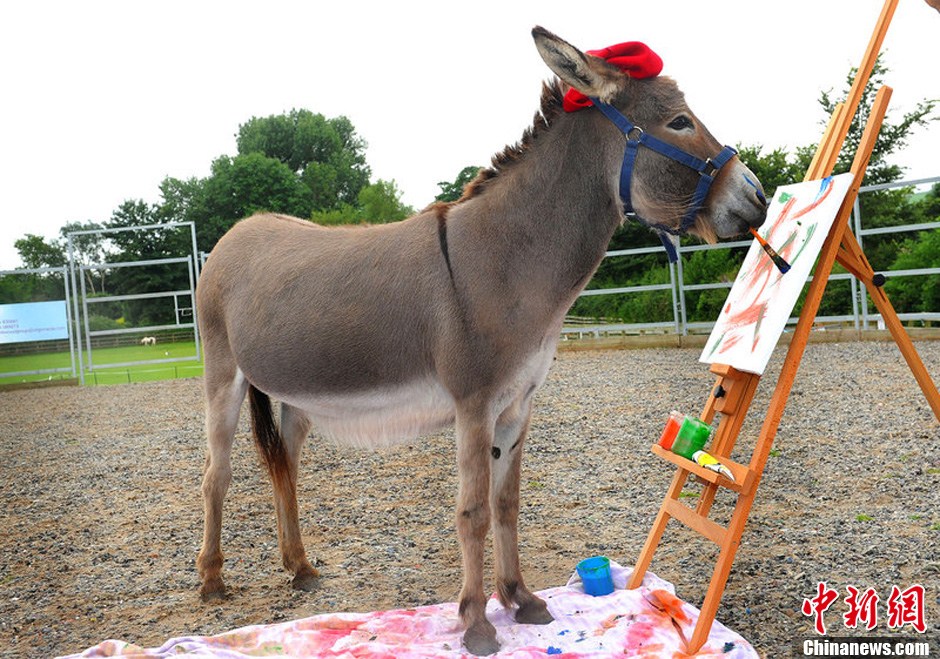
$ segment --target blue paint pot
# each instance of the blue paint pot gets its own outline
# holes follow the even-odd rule
[[[614,589],[610,568],[610,562],[608,558],[603,556],[596,556],[580,561],[577,566],[577,571],[581,579],[585,592],[593,596],[601,596],[611,594]]]

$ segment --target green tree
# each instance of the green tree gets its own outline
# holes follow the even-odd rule
[[[48,240],[35,234],[27,234],[13,243],[26,268],[60,267],[68,263],[67,237],[70,232],[88,231],[103,228],[101,224],[91,221],[85,222],[70,222],[60,228],[60,238]],[[108,253],[106,240],[102,236],[94,234],[75,235],[72,241],[73,257],[77,266],[85,266],[101,263],[106,259]],[[37,274],[35,281],[27,285],[26,290],[34,297],[38,295],[43,299],[62,299],[58,292],[64,295],[60,277],[45,277]],[[106,269],[83,269],[83,278],[89,292],[95,294],[104,291],[107,274]],[[44,287],[48,289],[48,293],[38,293]],[[45,280],[60,283],[41,284]]]
[[[295,109],[286,114],[252,118],[239,127],[237,142],[239,156],[258,153],[280,161],[300,177],[313,194],[313,210],[325,210],[337,208],[343,204],[355,205],[360,191],[369,183],[370,171],[365,158],[366,142],[358,136],[351,122],[344,116],[328,119],[321,114]]]
[[[158,228],[167,222],[167,215],[164,204],[149,204],[141,200],[126,200],[112,214],[110,220],[105,223],[107,229],[134,229],[145,226],[152,227],[145,230],[128,230],[109,234],[109,240],[118,249],[113,258],[122,261],[147,260],[182,256],[191,251],[188,234],[178,228]]]
[[[863,185],[875,185],[897,181],[903,177],[905,169],[891,161],[893,156],[903,150],[916,130],[925,127],[938,118],[935,113],[938,100],[925,100],[918,102],[913,110],[902,112],[900,120],[893,121],[888,115],[883,122],[866,171]],[[911,188],[900,188],[891,190],[871,191],[859,195],[859,206],[863,227],[868,228],[898,226],[913,222],[916,211],[910,202]],[[835,173],[848,172],[864,131],[877,90],[884,85],[885,76],[890,71],[878,58],[863,94],[835,168]],[[893,263],[905,241],[903,234],[888,235],[872,235],[865,240],[865,250],[869,260],[876,269],[888,268]],[[831,91],[821,92],[819,103],[829,117],[838,102],[831,95]],[[842,96],[847,96],[857,70],[853,67],[846,79]]]
[[[885,286],[893,305],[900,312],[934,312],[940,309],[940,274],[903,277],[889,277]],[[891,270],[902,270],[940,267],[940,230],[923,231],[918,238],[906,240],[900,249],[897,257],[891,266]]]
[[[159,216],[163,220],[193,221],[196,226],[198,247],[209,252],[217,241],[237,221],[259,211],[277,212],[308,218],[314,208],[311,191],[288,166],[277,159],[256,152],[233,157],[221,156],[212,163],[210,176],[204,179],[180,180],[167,177],[160,186],[164,199]]]
[[[333,226],[362,223],[361,213],[358,207],[343,203],[340,207],[327,210],[314,210],[311,217],[312,222],[325,226]]]
[[[62,240],[63,250],[68,258],[68,238],[70,233],[81,232],[81,234],[72,236],[72,258],[78,267],[102,264],[107,261],[110,251],[107,239],[104,235],[95,233],[86,233],[104,228],[102,224],[90,220],[85,222],[69,222],[60,229]],[[93,295],[105,292],[108,270],[104,268],[83,268],[85,282],[89,293]]]
[[[0,303],[28,302],[64,299],[64,281],[61,275],[51,273],[30,275],[22,274],[0,276]],[[66,261],[61,242],[56,240],[49,241],[38,235],[26,234],[23,238],[16,240],[14,244],[26,269],[34,269],[50,267],[61,267]]]
[[[365,187],[359,193],[356,206],[344,204],[332,209],[313,211],[311,218],[313,222],[323,225],[333,225],[367,223],[372,224],[400,221],[414,214],[414,209],[400,202],[401,192],[394,181],[380,180]]]
[[[394,180],[387,181],[379,179],[376,183],[363,187],[358,196],[358,201],[361,208],[361,214],[362,220],[368,223],[385,223],[398,221],[406,218],[414,213],[414,209],[403,204],[400,199],[402,194]]]
[[[750,146],[738,145],[739,159],[755,174],[762,185],[768,199],[772,199],[778,187],[803,180],[805,174],[811,163],[815,147],[800,147],[792,154],[782,148],[777,148],[765,154],[763,145],[754,145]]]
[[[940,307],[940,275],[919,275],[918,276],[888,277],[885,287],[894,307],[900,312],[936,312]],[[918,232],[915,237],[905,239],[899,248],[896,256],[890,267],[891,270],[908,270],[940,267],[940,229],[932,229]],[[929,192],[916,203],[911,204],[915,214],[914,220],[918,222],[940,222],[940,184],[935,184]]]
[[[33,269],[63,266],[66,262],[65,251],[61,241],[54,240],[48,241],[41,236],[33,234],[27,234],[22,238],[15,240],[14,246],[26,268]]]
[[[905,148],[915,128],[925,127],[939,117],[934,115],[938,100],[924,100],[919,101],[913,110],[903,113],[901,119],[896,124],[886,116],[883,122],[867,168],[863,185],[873,185],[895,181],[903,177],[904,167],[889,162],[890,157]],[[889,70],[878,56],[847,135],[846,140],[835,167],[835,172],[840,173],[849,171],[863,134],[876,93],[885,83],[885,77]],[[833,98],[829,89],[821,93],[819,102],[826,115],[820,124],[825,126],[839,101]],[[853,66],[846,78],[840,98],[847,97],[858,70]]]
[[[141,200],[127,200],[116,209],[105,226],[110,229],[126,230],[107,234],[115,249],[111,259],[118,262],[130,262],[142,260],[156,260],[184,256],[191,251],[190,233],[178,227],[159,228],[164,222],[163,205],[149,204]],[[123,295],[184,290],[190,285],[185,264],[153,264],[146,267],[122,267],[112,269],[109,285],[114,293]],[[175,323],[174,309],[171,298],[145,299],[122,300],[112,311],[114,318],[123,317],[129,326]],[[145,226],[150,228],[137,230]]]
[[[449,202],[458,200],[462,196],[465,186],[473,180],[481,169],[479,166],[467,166],[462,169],[453,182],[442,181],[437,184],[442,191],[435,198],[436,201]]]

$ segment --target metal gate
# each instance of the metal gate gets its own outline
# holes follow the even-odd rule
[[[197,361],[201,359],[195,298],[195,290],[200,268],[196,244],[195,226],[193,222],[175,222],[169,223],[107,229],[72,232],[67,235],[68,247],[68,257],[72,288],[77,294],[73,295],[75,320],[81,319],[83,339],[77,342],[80,382],[84,385],[86,373],[102,368],[111,368],[184,361]],[[74,257],[73,238],[82,235],[104,235],[122,232],[175,228],[188,226],[191,234],[191,252],[187,256],[126,262],[106,262],[78,266]],[[96,270],[111,270],[129,268],[144,268],[167,265],[185,266],[188,280],[188,288],[117,295],[90,296],[86,287],[86,272]],[[195,345],[195,353],[187,356],[170,358],[157,356],[149,359],[139,359],[95,364],[94,351],[104,338],[131,335],[145,335],[167,330],[179,330],[192,331]],[[173,298],[175,323],[93,330],[90,323],[91,311],[98,305],[136,300],[156,300]]]

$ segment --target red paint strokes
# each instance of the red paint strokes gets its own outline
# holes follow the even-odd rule
[[[729,315],[728,323],[735,327],[741,327],[758,323],[762,318],[766,307],[765,303],[755,302],[744,308]]]
[[[793,220],[797,219],[810,212],[820,205],[830,194],[834,187],[832,179],[828,179],[826,187],[818,197],[810,204],[802,209],[794,215]]]
[[[620,620],[624,618],[625,616],[621,614],[613,614],[601,622],[601,626],[594,631],[594,636],[600,636],[605,634],[609,630],[617,626]]]
[[[353,631],[358,629],[363,623],[363,621],[350,620],[346,620],[336,617],[332,617],[324,620],[317,620],[315,624],[309,629],[317,629],[339,631]]]
[[[738,331],[725,333],[725,338],[718,350],[719,354],[723,353],[729,350],[741,340],[742,336]]]
[[[651,592],[651,594],[659,604],[659,608],[673,619],[683,623],[687,623],[691,622],[683,609],[683,602],[673,594],[666,590],[662,589],[658,589]]]
[[[649,643],[655,636],[659,625],[637,617],[628,629],[625,639],[625,645],[624,650],[635,650],[644,652],[648,656],[661,656],[665,648],[663,644]]]

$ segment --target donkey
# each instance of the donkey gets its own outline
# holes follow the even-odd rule
[[[563,97],[572,87],[602,106],[631,117],[644,131],[706,163],[722,148],[688,108],[676,84],[667,77],[636,79],[537,26],[532,33],[539,53],[558,78],[543,84],[540,111],[520,142],[499,153],[456,203],[436,204],[397,224],[324,229],[307,221],[276,214],[259,214],[239,222],[219,241],[206,264],[196,292],[204,347],[208,450],[202,487],[205,506],[204,540],[197,560],[203,600],[224,597],[220,541],[223,500],[231,480],[230,453],[241,404],[248,393],[254,436],[273,483],[281,557],[296,589],[312,590],[319,575],[305,555],[298,519],[296,484],[301,447],[314,423],[327,437],[368,447],[402,442],[455,423],[459,479],[456,519],[464,575],[459,601],[466,649],[480,656],[498,651],[495,627],[485,618],[486,595],[483,584],[484,542],[493,524],[497,597],[521,623],[547,624],[553,619],[544,601],[527,589],[520,570],[517,537],[521,456],[536,390],[543,383],[553,359],[565,313],[596,270],[615,229],[625,220],[620,185],[626,134],[596,109],[562,112]],[[764,222],[767,206],[755,177],[731,152],[702,203],[689,208],[702,174],[652,149],[639,148],[628,184],[636,213],[661,230],[679,231],[684,215],[693,214],[689,232],[709,241],[737,235]],[[280,423],[275,421],[270,398],[280,401]]]

